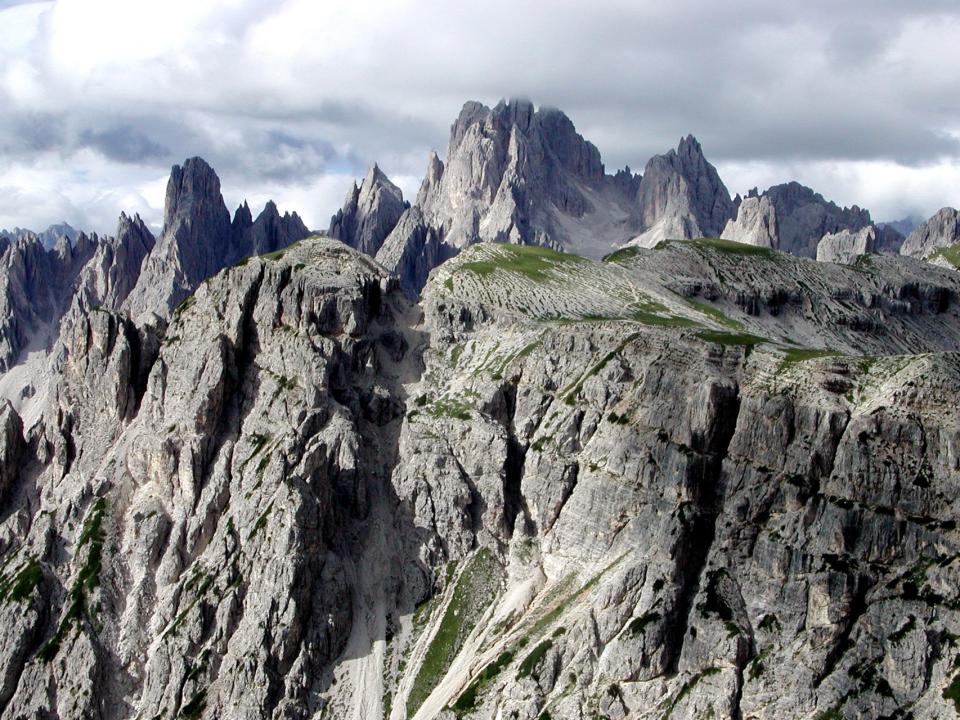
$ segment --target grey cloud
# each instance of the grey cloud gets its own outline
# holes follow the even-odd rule
[[[79,143],[83,146],[94,148],[110,159],[125,163],[150,161],[169,158],[171,154],[168,148],[152,139],[144,133],[135,128],[128,125],[124,125],[102,130],[86,130],[81,133]]]
[[[0,162],[38,152],[59,152],[67,160],[87,146],[111,161],[142,167],[153,178],[184,158],[199,153],[233,183],[305,185],[331,172],[360,175],[375,160],[392,174],[422,175],[429,149],[444,150],[449,126],[467,98],[489,103],[518,94],[567,111],[581,133],[598,145],[607,166],[641,168],[650,156],[675,146],[680,136],[692,131],[713,161],[791,165],[799,162],[885,160],[916,168],[960,155],[957,137],[960,97],[954,75],[932,72],[922,64],[926,47],[911,47],[903,58],[892,55],[903,32],[918,22],[937,28],[960,22],[955,0],[772,3],[767,0],[735,0],[724,4],[691,0],[655,4],[612,0],[515,3],[491,0],[482,7],[423,0],[371,27],[347,22],[336,28],[337,56],[316,58],[309,51],[333,30],[327,26],[309,27],[300,42],[279,35],[275,40],[286,52],[273,57],[247,45],[257,29],[290,6],[289,2],[246,0],[216,18],[217,43],[190,43],[183,62],[152,61],[99,71],[89,93],[76,94],[41,61],[50,38],[41,35],[24,55],[64,109],[43,114],[0,95],[6,111],[0,121]]]

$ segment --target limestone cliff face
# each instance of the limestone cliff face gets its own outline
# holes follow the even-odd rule
[[[846,208],[824,199],[822,195],[796,182],[772,186],[762,193],[752,190],[738,205],[736,216],[727,222],[721,237],[738,242],[777,249],[797,256],[816,258],[831,261],[836,257],[843,257],[849,262],[859,247],[859,254],[870,252],[897,252],[903,237],[892,227],[873,227],[869,212],[856,206]],[[832,235],[823,248],[822,259],[818,247],[821,240]]]
[[[383,267],[338,241],[315,237],[229,268],[206,281],[166,320],[81,307],[56,346],[54,384],[26,438],[13,408],[0,409],[0,717],[477,718],[664,718],[952,716],[955,667],[960,544],[954,518],[960,426],[952,391],[960,380],[960,275],[909,259],[877,256],[868,270],[797,259],[771,250],[716,241],[668,242],[655,250],[627,249],[600,263],[538,247],[478,243],[434,270],[417,305]]]
[[[540,108],[525,100],[510,100],[491,108],[476,102],[467,102],[453,125],[444,162],[433,153],[415,202],[397,223],[377,254],[378,261],[397,273],[405,287],[420,291],[435,258],[446,258],[477,242],[494,242],[544,246],[599,258],[635,235],[638,227],[635,195],[638,178],[626,170],[615,176],[606,175],[597,148],[578,134],[571,120],[558,109]],[[354,201],[350,195],[340,217],[330,226],[338,237],[352,233],[338,228],[352,226],[350,218],[372,216],[364,211],[363,186]],[[428,254],[415,251],[426,243]]]
[[[339,239],[354,248],[372,256],[376,255],[387,237],[396,226],[407,205],[404,201],[400,189],[390,181],[377,165],[373,165],[359,188],[354,184],[347,196],[343,208],[332,218],[328,234],[332,237]]]
[[[63,237],[52,250],[46,250],[38,237],[28,235],[0,244],[0,372],[5,372],[15,365],[27,346],[45,344],[48,336],[71,300],[74,285],[82,269],[96,254],[103,241],[95,235],[80,234],[75,245]]]
[[[750,195],[740,201],[737,210],[736,217],[728,220],[720,237],[727,240],[768,248],[777,248],[779,244],[779,230],[775,208],[770,198],[765,195]]]
[[[728,192],[714,167],[705,158],[699,142],[689,134],[679,142],[677,149],[651,159],[647,164],[639,187],[638,200],[643,233],[630,243],[650,248],[663,240],[719,236],[726,224],[736,213]]]
[[[825,200],[817,193],[795,182],[770,187],[766,192],[777,209],[780,232],[779,249],[803,257],[815,257],[817,243],[823,235],[846,229],[855,231],[871,223],[869,212],[856,206],[845,208]]]
[[[952,208],[943,208],[932,217],[918,226],[907,238],[903,245],[902,253],[909,256],[918,257],[929,257],[941,249],[950,247],[960,242],[960,212]]]
[[[816,259],[821,262],[838,262],[848,264],[854,263],[863,255],[880,253],[895,254],[899,252],[905,239],[893,227],[869,225],[856,232],[845,230],[824,235],[818,243]]]
[[[245,203],[237,210],[232,223],[221,193],[220,180],[216,173],[202,158],[194,157],[172,168],[166,191],[163,230],[144,264],[135,286],[122,308],[134,317],[149,312],[165,316],[196,289],[201,282],[237,261],[251,255],[273,252],[307,236],[308,231],[296,213],[281,215],[272,200],[254,222],[249,206]]]

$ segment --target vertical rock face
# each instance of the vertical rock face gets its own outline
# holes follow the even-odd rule
[[[339,239],[354,248],[371,256],[376,255],[384,241],[396,225],[407,206],[404,201],[400,189],[390,181],[377,165],[373,165],[358,189],[355,183],[347,196],[343,208],[332,217],[328,234],[332,237]]]
[[[415,299],[426,282],[431,270],[456,254],[456,250],[442,241],[439,232],[426,222],[418,206],[414,206],[405,212],[385,243],[378,252],[376,257],[377,261],[387,267],[396,269],[400,284],[407,297]]]
[[[904,241],[901,252],[908,256],[925,258],[933,254],[938,250],[955,244],[960,243],[960,212],[950,207],[944,207],[928,220],[920,224]]]
[[[418,307],[409,303],[383,267],[338,241],[314,238],[221,271],[164,320],[138,324],[110,309],[81,313],[62,333],[54,353],[54,382],[26,442],[16,414],[0,403],[0,712],[4,717],[374,719],[616,718],[881,717],[910,706],[918,717],[950,717],[957,668],[951,638],[960,626],[960,540],[955,521],[960,422],[951,391],[960,381],[960,274],[898,257],[877,256],[869,271],[719,243],[670,243],[596,262],[536,246],[473,245],[431,274]]]
[[[211,167],[200,158],[190,158],[181,166],[173,166],[166,192],[163,231],[153,251],[149,255],[138,282],[128,300],[128,306],[134,317],[145,311],[167,312],[188,296],[200,282],[234,260],[231,251],[231,227],[229,214],[222,198],[219,179]]]
[[[80,234],[75,244],[62,237],[54,249],[46,250],[37,236],[26,236],[4,243],[0,248],[0,372],[6,372],[16,363],[22,350],[32,343],[47,344],[47,334],[55,329],[55,325],[70,302],[75,281],[86,263],[94,256],[103,241],[95,235]]]
[[[816,257],[817,244],[824,235],[844,230],[857,231],[871,223],[870,213],[855,206],[845,208],[825,200],[822,195],[795,182],[770,187],[765,193],[776,210],[779,230],[777,249],[802,257]]]
[[[890,226],[880,227],[869,225],[856,232],[845,230],[823,236],[817,245],[817,261],[847,264],[855,262],[860,256],[870,253],[881,253],[894,254],[899,252],[905,238]]]
[[[253,221],[251,211],[246,202],[236,210],[231,227],[231,245],[229,253],[232,262],[244,257],[274,252],[308,236],[309,232],[297,213],[286,212],[281,216],[274,201],[268,201],[259,216]]]
[[[606,176],[598,149],[579,135],[570,119],[558,109],[536,108],[527,100],[510,100],[491,108],[476,102],[467,102],[451,128],[445,163],[433,153],[413,207],[386,240],[377,258],[398,275],[405,287],[419,291],[425,278],[423,270],[432,258],[449,257],[469,245],[484,241],[545,246],[600,258],[634,235],[637,229],[634,176]],[[429,257],[422,257],[413,249],[401,248],[406,237],[421,245],[429,235]],[[350,195],[340,223],[347,224],[354,203]],[[362,187],[354,204],[362,205]]]
[[[681,140],[677,149],[651,159],[647,164],[640,183],[638,197],[640,216],[644,232],[631,243],[650,248],[661,240],[719,236],[726,224],[735,214],[735,208],[727,190],[714,167],[705,158],[700,144],[691,134]]]
[[[132,218],[121,212],[115,237],[104,238],[93,257],[80,273],[74,293],[75,298],[81,295],[87,308],[101,307],[118,310],[137,283],[143,263],[155,244],[155,238],[137,214]]]
[[[778,248],[779,238],[776,211],[770,198],[765,195],[759,196],[754,193],[742,199],[738,207],[736,217],[728,221],[721,235],[722,239],[754,245],[761,247]]]
[[[254,222],[249,207],[245,204],[238,209],[232,223],[222,197],[219,178],[211,167],[202,159],[195,157],[187,160],[183,166],[174,166],[167,186],[163,229],[160,237],[144,265],[138,281],[124,307],[134,318],[147,311],[164,315],[191,294],[203,280],[242,258],[254,254],[275,251],[307,236],[309,232],[295,213],[280,215],[274,202],[269,202]]]
[[[842,208],[811,189],[794,182],[773,186],[760,195],[755,188],[742,201],[734,218],[728,222],[722,234],[722,238],[780,250],[801,257],[817,258],[819,242],[824,236],[844,232],[856,233],[871,224],[870,213],[857,207]],[[876,229],[872,232],[886,250],[896,244],[898,235],[894,229]],[[833,239],[825,247],[833,247],[838,240]]]
[[[0,507],[5,507],[7,503],[7,493],[9,489],[18,478],[21,470],[20,460],[24,450],[22,421],[9,402],[4,399],[0,399]],[[0,553],[7,549],[0,540]]]

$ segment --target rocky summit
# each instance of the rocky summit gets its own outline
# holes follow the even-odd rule
[[[960,411],[960,276],[947,220],[920,226],[901,249],[902,236],[797,185],[732,199],[694,138],[649,163],[643,175],[605,172],[597,151],[561,112],[512,101],[492,108],[470,102],[453,125],[447,159],[432,156],[420,192],[411,204],[375,165],[321,236],[270,202],[256,219],[245,202],[230,219],[215,172],[198,157],[172,169],[163,227],[156,239],[140,218],[123,214],[112,239],[83,234],[47,250],[35,235],[0,240],[0,719],[615,720],[950,718],[960,716]]]

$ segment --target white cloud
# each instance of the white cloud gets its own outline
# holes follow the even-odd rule
[[[313,227],[324,226],[354,177],[376,160],[412,196],[430,149],[443,150],[448,127],[467,98],[492,103],[503,96],[522,95],[566,110],[583,134],[599,147],[610,170],[628,163],[635,169],[692,131],[734,190],[795,177],[842,203],[860,202],[881,218],[901,208],[955,204],[960,98],[955,70],[960,62],[960,10],[952,0],[771,3],[766,0],[643,2],[615,0],[537,2],[408,0],[331,3],[312,0],[60,0],[0,8],[0,104],[0,162],[11,169],[0,182],[19,203],[2,202],[0,224],[44,224],[63,211],[108,231],[121,208],[157,215],[157,198],[142,189],[166,176],[170,165],[198,153],[217,168],[229,197],[270,195],[297,206]],[[134,207],[106,207],[129,196]]]

